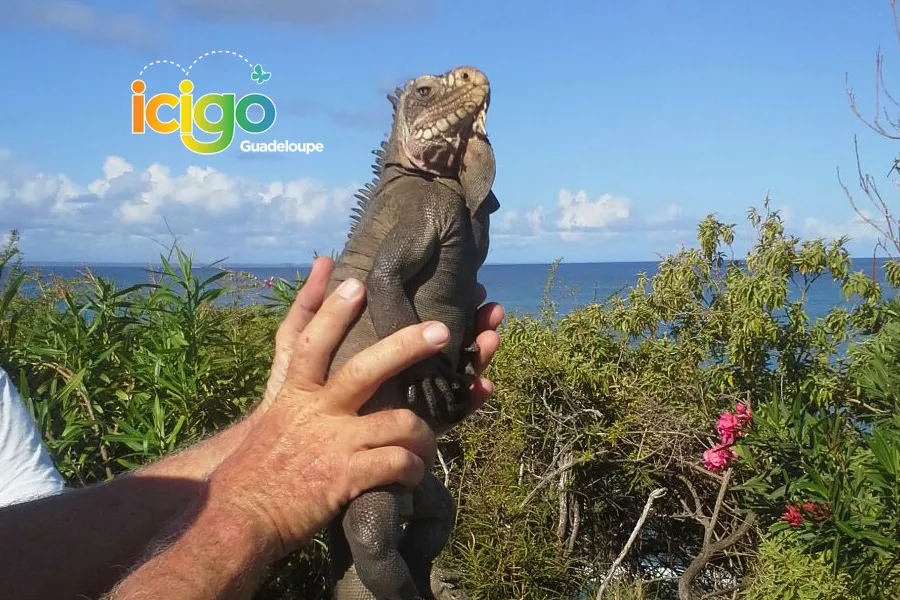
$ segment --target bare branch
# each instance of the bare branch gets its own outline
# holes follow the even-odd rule
[[[571,504],[571,529],[567,546],[565,552],[565,556],[568,557],[573,551],[579,533],[581,520],[580,503],[578,498],[574,498]]]
[[[687,512],[696,518],[701,518],[706,516],[703,513],[701,501],[696,489],[692,482],[684,476],[680,474],[676,475],[676,477],[683,482],[690,492],[694,501],[694,510],[692,511],[683,503]]]
[[[438,447],[437,452],[437,456],[441,465],[444,474],[444,478],[443,482],[445,487],[449,488],[449,479],[450,473],[448,467],[440,450]]]
[[[875,98],[874,118],[871,122],[863,117],[857,105],[854,93],[850,87],[849,80],[849,75],[845,74],[846,92],[851,110],[858,119],[871,130],[889,139],[900,140],[900,135],[893,134],[887,131],[881,124],[881,107],[879,99],[883,91],[882,86],[883,58],[879,49],[876,55]]]
[[[702,552],[694,559],[679,580],[679,600],[691,600],[690,590],[693,580],[700,571],[714,555],[728,548],[733,545],[749,532],[750,528],[756,522],[756,512],[750,511],[737,529],[729,536],[704,548]]]
[[[569,521],[569,493],[567,488],[568,480],[568,471],[563,471],[560,475],[558,484],[559,502],[559,515],[557,527],[557,538],[561,546],[565,540],[565,536]],[[567,462],[572,460],[571,452],[567,452],[565,456]]]
[[[696,577],[714,555],[729,548],[742,538],[750,529],[756,519],[755,511],[750,511],[735,531],[730,535],[716,542],[711,541],[715,525],[715,521],[718,517],[731,474],[730,468],[723,477],[712,519],[706,528],[703,547],[701,551],[694,559],[679,579],[678,589],[679,595],[679,600],[691,600],[691,588]]]
[[[900,253],[900,238],[896,229],[895,220],[887,204],[882,197],[872,177],[864,173],[862,169],[858,146],[858,140],[854,136],[854,144],[857,172],[860,188],[870,200],[872,204],[883,220],[883,224],[878,223],[860,209],[852,193],[842,179],[840,175],[840,168],[837,172],[839,183],[856,215],[864,222],[875,230],[883,239],[879,241],[879,245],[890,255],[885,243],[891,243]]]
[[[733,471],[730,467],[723,476],[723,480],[718,492],[714,509],[704,536],[704,546],[707,546],[710,542],[714,532],[727,488]]]
[[[553,480],[562,473],[574,467],[589,461],[593,457],[589,456],[584,456],[579,458],[570,460],[558,468],[545,475],[525,498],[519,506],[520,511],[526,506],[546,484]]]
[[[667,488],[657,488],[650,493],[644,507],[641,515],[625,545],[619,555],[612,564],[607,574],[599,588],[595,596],[595,600],[601,600],[605,590],[612,578],[616,570],[630,550],[644,523],[655,500],[665,495]]]
[[[739,584],[734,586],[720,590],[714,591],[704,595],[702,598],[704,600],[733,593],[742,590],[747,586],[744,584]]]

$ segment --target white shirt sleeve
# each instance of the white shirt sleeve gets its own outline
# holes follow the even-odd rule
[[[64,488],[64,481],[54,465],[51,458],[42,443],[40,434],[26,406],[4,370],[0,368],[0,507],[61,492]]]

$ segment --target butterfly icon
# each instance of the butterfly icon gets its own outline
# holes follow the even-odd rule
[[[256,64],[252,73],[251,78],[259,84],[261,84],[268,80],[271,76],[271,72],[264,72],[260,64]]]

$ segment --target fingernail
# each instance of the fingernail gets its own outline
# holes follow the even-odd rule
[[[449,330],[443,323],[437,322],[431,324],[424,329],[423,336],[426,341],[432,344],[438,344],[443,342],[449,337]]]
[[[337,289],[338,294],[345,299],[351,299],[357,296],[362,287],[361,281],[351,278],[344,281]]]

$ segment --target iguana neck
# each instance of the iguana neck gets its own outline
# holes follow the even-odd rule
[[[453,167],[442,169],[432,165],[416,165],[404,151],[401,140],[409,134],[408,127],[402,122],[403,116],[396,113],[390,134],[384,150],[383,161],[383,168],[392,167],[398,167],[408,173],[425,177],[453,179],[456,175]]]
[[[436,181],[450,188],[460,196],[464,196],[463,190],[455,172],[442,173],[418,168],[411,163],[402,151],[395,123],[391,133],[384,147],[380,173],[378,173],[378,178],[381,182],[385,182],[400,174],[416,176]],[[487,214],[491,214],[500,209],[499,201],[492,191],[479,202],[466,199],[470,214],[474,216],[481,210]]]

